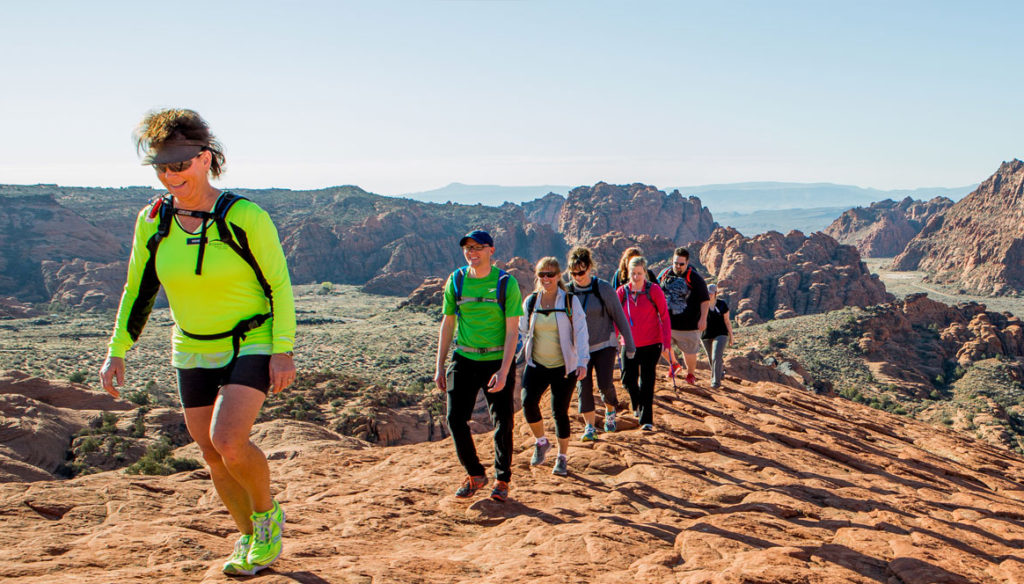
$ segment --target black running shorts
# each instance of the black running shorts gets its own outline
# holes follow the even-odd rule
[[[249,355],[237,357],[233,367],[226,367],[212,369],[202,368],[177,369],[179,396],[184,408],[204,407],[213,405],[222,386],[230,384],[244,385],[268,393],[270,386],[269,364],[270,355]]]

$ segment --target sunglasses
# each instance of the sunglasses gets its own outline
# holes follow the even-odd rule
[[[490,246],[476,245],[467,245],[462,248],[468,252],[479,252],[483,250],[488,248]]]
[[[558,272],[549,271],[546,271],[542,272],[537,272],[537,276],[540,278],[553,278],[558,276]]]
[[[687,262],[674,262],[674,265],[679,266],[685,266],[688,264],[688,260]]]
[[[159,175],[168,172],[180,173],[190,168],[193,162],[202,152],[187,160],[178,162],[161,164],[154,164],[152,165]]]
[[[576,271],[572,271],[570,272],[572,276],[576,277],[580,277],[585,275],[588,271],[589,270],[583,269],[585,270]]]

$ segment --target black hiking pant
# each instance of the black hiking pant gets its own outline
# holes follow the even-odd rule
[[[513,430],[515,370],[511,370],[501,391],[491,393],[486,391],[489,380],[500,368],[502,360],[476,361],[455,353],[447,371],[447,422],[459,460],[469,476],[485,476],[485,470],[478,457],[473,437],[468,425],[476,403],[478,392],[483,390],[491,421],[494,427],[495,475],[497,480],[510,482],[513,445]]]
[[[549,387],[551,391],[551,406],[556,428],[556,436],[561,439],[568,439],[571,432],[568,411],[576,378],[575,370],[566,377],[564,365],[556,368],[548,368],[537,364],[525,366],[522,378],[522,405],[524,417],[529,424],[542,421],[542,415],[539,404],[542,397]]]
[[[624,358],[624,369],[622,381],[630,396],[630,400],[633,408],[637,413],[640,425],[653,424],[653,403],[656,371],[656,367],[662,352],[662,345],[659,343],[636,348],[634,359]]]

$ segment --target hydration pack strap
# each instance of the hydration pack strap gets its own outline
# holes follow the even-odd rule
[[[267,313],[248,318],[241,321],[232,329],[223,333],[205,334],[196,334],[186,331],[179,326],[179,330],[187,337],[198,340],[216,340],[231,337],[233,352],[231,361],[229,365],[229,369],[233,366],[238,357],[240,349],[240,344],[246,337],[249,332],[258,328],[272,317],[272,313]]]
[[[471,353],[480,354],[500,352],[504,352],[504,347],[489,347],[483,348],[471,347],[457,344],[456,347],[460,350]]]

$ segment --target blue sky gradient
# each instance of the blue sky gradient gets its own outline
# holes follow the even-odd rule
[[[51,183],[106,186],[157,185],[152,171],[138,165],[129,134],[147,109],[169,106],[192,107],[206,117],[227,148],[228,170],[222,181],[227,186],[310,188],[351,183],[384,195],[423,191],[452,182],[515,185],[643,182],[660,186],[749,181],[835,182],[883,189],[965,185],[985,179],[1002,161],[1022,156],[1024,76],[1019,73],[1024,6],[1008,2],[469,2],[267,2],[184,4],[42,2],[7,5],[0,23],[3,89],[0,93],[0,183]]]

